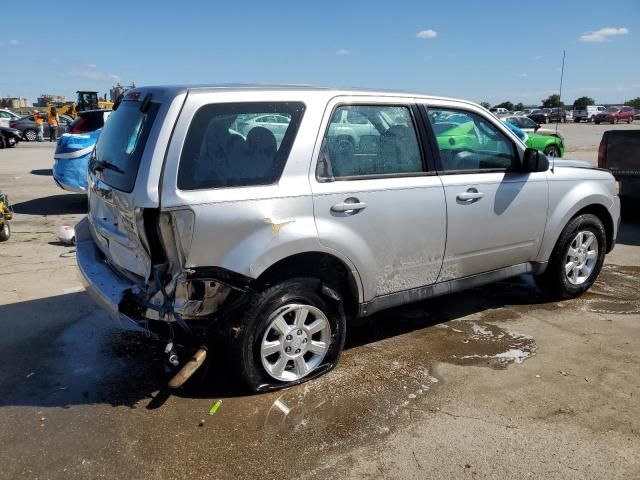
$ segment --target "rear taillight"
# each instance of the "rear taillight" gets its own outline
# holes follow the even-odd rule
[[[607,161],[606,160],[606,136],[603,136],[603,137],[600,143],[598,151],[598,168],[606,168]]]

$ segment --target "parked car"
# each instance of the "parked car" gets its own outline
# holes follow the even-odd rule
[[[505,122],[506,125],[524,142],[527,147],[535,149],[543,153],[548,157],[560,157],[564,156],[565,147],[563,138],[558,135],[542,135],[534,133],[529,133],[524,131],[510,122]]]
[[[37,140],[37,136],[38,128],[36,123],[34,120],[34,114],[26,116],[10,121],[10,126],[21,131],[24,140],[31,142]],[[68,126],[72,121],[71,117],[64,115],[59,115],[59,119],[58,134],[61,134],[67,131]],[[42,114],[44,121],[44,137],[48,137],[49,133],[49,126],[46,114]]]
[[[556,135],[555,129],[545,128],[542,127],[534,121],[529,118],[525,116],[509,116],[501,119],[515,126],[528,133],[536,133],[540,135]]]
[[[623,200],[629,200],[640,201],[640,130],[609,130],[604,133],[599,146],[598,155],[598,167],[610,170],[619,184],[620,196]]]
[[[539,124],[547,124],[552,122],[561,123],[566,123],[566,113],[564,109],[560,108],[544,108],[537,110],[527,116],[534,121]]]
[[[578,123],[581,121],[593,122],[597,114],[601,112],[605,111],[605,107],[601,106],[590,105],[588,106],[575,106],[573,110],[573,122]]]
[[[54,156],[53,179],[59,187],[65,190],[77,193],[86,193],[88,188],[87,179],[88,162],[101,130],[110,114],[111,109],[100,109],[80,112],[77,118],[68,127],[69,132],[62,135],[58,140]]]
[[[232,365],[251,390],[262,391],[294,385],[326,372],[336,364],[344,344],[348,318],[368,316],[380,310],[527,273],[553,298],[578,297],[592,285],[617,237],[620,204],[610,172],[557,161],[551,174],[547,157],[525,146],[506,126],[480,106],[464,101],[390,92],[285,87],[138,87],[127,92],[104,126],[89,164],[89,215],[76,226],[77,264],[91,295],[112,317],[129,319],[165,339],[170,360],[182,367],[168,384],[180,387],[207,359],[207,348],[219,334],[225,340]],[[362,115],[374,126],[377,135],[361,136],[354,149],[333,149],[346,111]],[[271,129],[256,125],[244,137],[230,130],[239,116],[280,115],[290,119],[279,147]],[[452,128],[438,126],[438,119],[460,114],[470,117],[474,126],[456,135],[442,134]]]
[[[636,120],[640,120],[640,109],[635,109],[634,118]]]
[[[625,122],[629,123],[629,124],[633,122],[635,113],[632,107],[619,107],[613,106],[611,107],[607,107],[606,110],[595,115],[594,120],[595,124],[605,123],[609,123],[614,124],[618,122]]]
[[[497,107],[493,107],[488,110],[491,112],[495,115],[499,117],[501,116],[510,115],[511,113],[510,111],[505,108],[500,107],[496,108]]]
[[[6,109],[0,109],[0,127],[10,127],[10,121],[12,120],[16,120],[21,117],[18,116],[18,115],[11,111]]]
[[[17,146],[22,137],[22,132],[13,128],[0,126],[0,149],[9,148]]]

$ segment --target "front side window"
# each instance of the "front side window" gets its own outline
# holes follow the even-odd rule
[[[428,108],[428,116],[434,131],[440,156],[442,171],[493,170],[505,170],[513,168],[517,165],[517,159],[515,147],[511,140],[495,126],[482,116],[471,112],[446,109]],[[455,122],[451,122],[450,118],[455,118]]]
[[[404,106],[377,106],[352,105],[335,108],[324,139],[317,167],[316,175],[319,180],[344,179],[351,177],[416,173],[424,171],[417,135],[409,108]]]
[[[201,107],[195,114],[189,127],[180,160],[178,175],[178,188],[185,190],[264,185],[273,184],[278,180],[284,167],[304,111],[304,104],[297,102],[212,104]]]

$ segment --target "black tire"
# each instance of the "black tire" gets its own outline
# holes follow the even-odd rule
[[[629,117],[627,121],[628,124],[631,124],[632,123],[634,119],[633,117]]]
[[[601,123],[599,121],[595,121],[595,124],[598,125]]]
[[[545,117],[544,122],[545,124],[549,124],[550,122],[550,121],[549,117]]]
[[[5,220],[0,230],[0,242],[4,242],[8,240],[9,240],[11,233],[10,227],[8,222],[6,221]]]
[[[559,149],[556,145],[551,145],[547,147],[546,147],[543,152],[546,156],[551,157],[559,158],[561,157],[561,153]]]
[[[574,119],[574,123],[580,123],[580,120],[578,119]]]
[[[606,232],[602,222],[599,218],[591,214],[584,214],[574,218],[565,226],[555,246],[548,263],[546,271],[542,274],[534,277],[538,287],[554,299],[565,299],[578,297],[591,287],[598,275],[603,265],[607,247],[606,238]],[[565,271],[567,253],[576,235],[582,231],[588,231],[594,234],[598,243],[598,256],[593,269],[584,283],[577,285],[570,282]]]
[[[231,363],[248,388],[255,392],[274,390],[302,383],[329,371],[337,362],[344,346],[346,335],[346,321],[341,299],[338,293],[317,279],[302,277],[282,282],[263,291],[245,295],[229,307],[223,315],[222,323],[223,333],[227,340]],[[293,381],[282,381],[272,377],[263,366],[260,351],[261,342],[273,314],[284,307],[293,303],[310,305],[322,311],[329,321],[331,331],[329,347],[321,363],[303,377]]]
[[[37,131],[36,131],[32,129],[28,129],[24,131],[23,136],[26,141],[32,142],[37,140],[37,135],[38,135]]]
[[[7,147],[8,145],[8,141],[9,140],[5,139],[4,135],[0,134],[0,149],[3,149]]]

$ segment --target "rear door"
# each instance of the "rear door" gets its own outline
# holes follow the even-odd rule
[[[310,175],[314,204],[314,213],[320,242],[347,257],[356,267],[362,279],[365,302],[377,297],[434,283],[440,271],[444,251],[446,228],[446,205],[441,181],[429,167],[431,157],[422,147],[417,111],[411,98],[339,97],[330,102],[325,113]],[[349,130],[358,134],[346,139],[347,131],[336,126],[345,126],[344,118],[352,120],[357,127]]]
[[[518,147],[503,125],[484,115],[479,108],[463,106],[451,108],[446,103],[435,101],[426,106],[425,114],[433,131],[439,159],[438,171],[444,187],[448,212],[447,221],[447,241],[442,271],[438,282],[477,274],[534,260],[537,255],[545,229],[548,201],[548,187],[545,173],[523,173],[516,171],[519,161]],[[439,129],[439,118],[445,118],[455,113],[467,118],[451,129],[446,123],[447,130]]]

